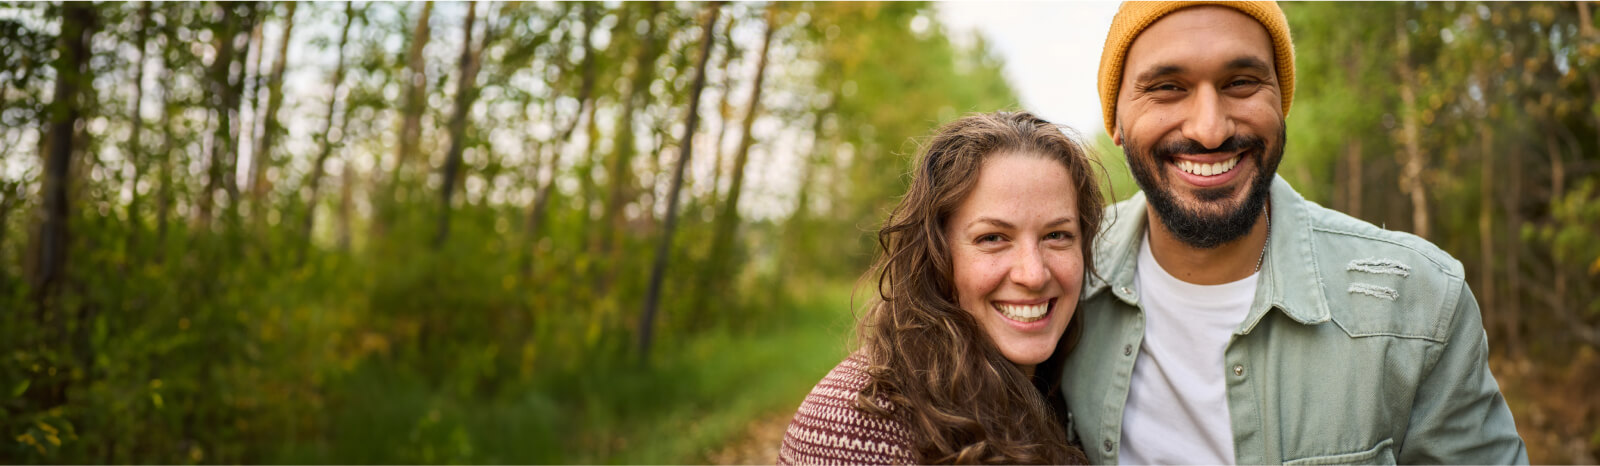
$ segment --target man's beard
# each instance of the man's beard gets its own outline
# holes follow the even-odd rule
[[[1284,126],[1280,124],[1277,143],[1270,147],[1259,136],[1235,135],[1215,149],[1207,149],[1198,142],[1188,139],[1158,144],[1145,154],[1137,142],[1129,138],[1124,146],[1134,179],[1145,193],[1149,203],[1163,224],[1180,241],[1192,247],[1204,249],[1215,248],[1247,235],[1264,209],[1269,198],[1271,183],[1283,153],[1286,136]],[[1256,173],[1249,186],[1246,198],[1232,209],[1219,213],[1210,213],[1192,206],[1183,206],[1168,188],[1172,183],[1165,166],[1174,154],[1234,153],[1242,150],[1248,150],[1241,156],[1255,163]],[[1195,191],[1195,196],[1200,203],[1221,201],[1232,192],[1225,188],[1203,188]]]

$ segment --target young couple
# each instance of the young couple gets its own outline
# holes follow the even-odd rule
[[[1059,127],[1024,112],[967,116],[940,129],[920,154],[911,187],[878,234],[882,250],[873,273],[878,296],[859,324],[859,348],[821,381],[799,408],[780,449],[779,463],[1205,463],[1527,463],[1526,451],[1486,361],[1487,344],[1479,310],[1459,262],[1416,235],[1388,231],[1309,202],[1274,174],[1286,147],[1284,124],[1294,93],[1294,52],[1283,11],[1271,2],[1153,2],[1123,4],[1112,23],[1098,73],[1107,130],[1124,151],[1142,193],[1106,208],[1088,154]]]

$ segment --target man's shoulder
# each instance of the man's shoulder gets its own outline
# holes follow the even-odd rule
[[[1463,267],[1460,262],[1432,243],[1411,233],[1389,230],[1308,201],[1305,206],[1310,225],[1310,252],[1333,319],[1351,335],[1387,335],[1444,341],[1466,285]]]
[[[1306,205],[1314,235],[1321,237],[1330,236],[1340,238],[1343,242],[1364,246],[1372,249],[1329,251],[1335,254],[1358,256],[1366,251],[1413,255],[1420,261],[1425,262],[1440,273],[1459,277],[1463,275],[1463,268],[1460,262],[1431,242],[1412,233],[1389,230],[1341,212],[1307,201]]]

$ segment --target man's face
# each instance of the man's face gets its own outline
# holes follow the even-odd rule
[[[1128,50],[1117,105],[1117,124],[1113,139],[1125,149],[1133,174],[1162,223],[1184,243],[1201,248],[1214,248],[1246,235],[1265,205],[1272,178],[1281,159],[1285,140],[1281,98],[1271,39],[1263,25],[1242,13],[1226,7],[1207,6],[1182,9],[1162,18],[1142,32]]]

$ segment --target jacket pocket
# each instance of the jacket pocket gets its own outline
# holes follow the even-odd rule
[[[1395,465],[1396,461],[1392,449],[1393,439],[1384,439],[1375,446],[1367,450],[1358,452],[1319,456],[1310,457],[1292,460],[1285,462],[1286,465],[1322,465],[1345,464],[1382,465]]]

